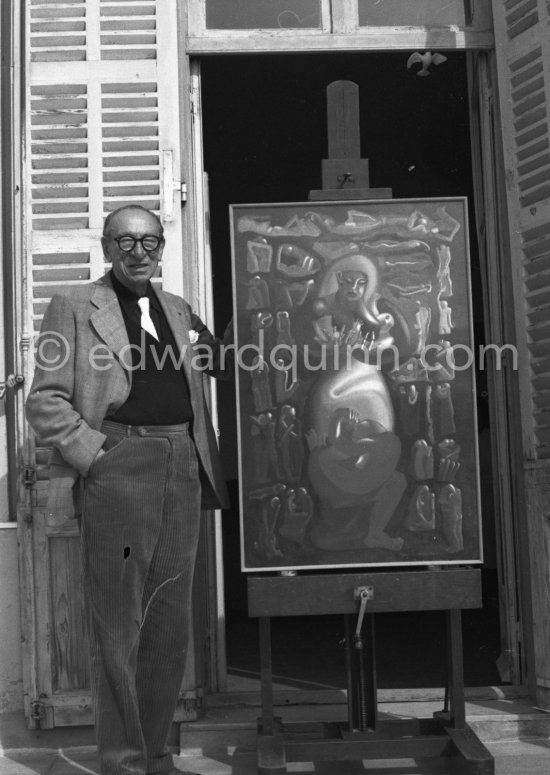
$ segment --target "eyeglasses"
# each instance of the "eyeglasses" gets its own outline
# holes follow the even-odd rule
[[[164,239],[155,235],[145,235],[140,238],[136,238],[130,235],[125,235],[121,237],[115,237],[113,238],[122,252],[128,253],[135,249],[136,243],[140,243],[144,251],[148,253],[154,252],[163,243]]]

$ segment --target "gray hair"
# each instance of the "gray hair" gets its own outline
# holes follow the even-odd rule
[[[111,223],[113,218],[120,213],[127,210],[135,210],[146,213],[153,216],[157,221],[160,227],[160,236],[163,237],[164,231],[162,224],[156,213],[140,205],[134,204],[130,204],[118,208],[107,215],[104,222],[103,231],[103,237],[108,236]]]

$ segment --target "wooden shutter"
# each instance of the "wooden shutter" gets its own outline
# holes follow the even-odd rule
[[[509,231],[509,256],[515,289],[516,343],[518,350],[518,372],[524,465],[523,476],[517,471],[518,487],[524,487],[523,512],[517,516],[528,533],[534,628],[536,681],[539,703],[550,706],[550,613],[548,575],[550,560],[550,526],[545,516],[550,508],[550,146],[549,115],[550,101],[550,6],[546,0],[494,0],[493,4],[500,111],[506,170],[506,185]]]
[[[181,294],[183,285],[181,223],[179,189],[180,168],[179,139],[180,129],[175,0],[66,0],[62,2],[31,0],[28,5],[28,37],[30,82],[27,110],[27,216],[33,296],[32,321],[37,330],[47,301],[59,288],[87,282],[103,274],[106,269],[98,239],[105,214],[127,203],[139,203],[163,215],[168,247],[161,273],[165,287]]]
[[[164,288],[181,295],[185,284],[182,240],[180,135],[183,130],[179,104],[186,85],[186,71],[178,61],[178,0],[26,0],[27,45],[25,206],[27,287],[26,310],[29,331],[37,331],[51,294],[99,278],[106,270],[99,239],[105,214],[125,204],[135,202],[158,212],[164,222],[167,245],[158,277]],[[92,723],[88,659],[81,594],[78,525],[73,521],[53,525],[47,521],[43,507],[46,500],[48,451],[37,441],[33,460],[37,480],[32,489],[32,521],[28,514],[21,525],[25,639],[26,713],[31,726],[51,727],[57,725]],[[179,717],[188,719],[196,684],[195,664],[203,661],[192,657],[184,685],[190,692],[183,695]]]

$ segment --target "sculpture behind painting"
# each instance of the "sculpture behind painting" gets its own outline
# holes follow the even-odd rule
[[[308,469],[310,481],[319,499],[319,518],[311,528],[310,539],[315,546],[324,550],[357,549],[361,546],[399,551],[403,545],[403,539],[389,535],[386,528],[406,488],[406,477],[396,469],[401,453],[401,444],[394,431],[394,415],[390,395],[383,376],[376,362],[378,351],[393,344],[392,329],[396,322],[390,312],[379,312],[379,275],[376,263],[363,254],[340,258],[332,264],[319,286],[318,296],[313,304],[315,339],[333,354],[331,366],[320,374],[311,393],[310,413],[311,427],[307,439],[310,450]]]

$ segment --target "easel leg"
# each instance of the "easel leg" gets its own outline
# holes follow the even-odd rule
[[[488,750],[471,729],[467,725],[465,728],[459,729],[447,728],[447,733],[450,739],[453,749],[451,756],[451,760],[454,772],[466,775],[495,775],[495,762],[493,757]]]
[[[354,647],[355,619],[351,616],[345,615],[346,637],[346,657],[348,700],[348,721],[349,731],[360,731],[375,730],[377,721],[377,696],[374,632],[374,616],[372,614],[364,616],[362,646],[361,650]]]
[[[466,724],[464,686],[463,650],[461,610],[450,610],[446,612],[447,620],[448,664],[448,678],[450,698],[450,725],[456,729],[464,728]]]
[[[444,709],[433,715],[447,727],[463,730],[466,726],[464,686],[463,653],[461,618],[461,610],[446,610],[447,643],[447,683],[445,689]]]
[[[361,722],[360,731],[375,730],[377,723],[377,685],[376,678],[375,645],[374,614],[367,614],[364,619],[363,627],[364,631],[362,655],[360,655],[360,670]]]
[[[259,620],[260,652],[261,693],[262,715],[258,723],[258,775],[283,775],[286,771],[285,753],[280,720],[274,717],[273,698],[273,687],[270,619],[262,616]]]
[[[259,618],[260,654],[261,690],[262,718],[262,725],[263,733],[269,735],[274,733],[274,722],[272,672],[271,641],[270,618]]]
[[[467,775],[494,775],[495,765],[492,755],[466,723],[464,685],[463,652],[461,610],[450,610],[446,612],[448,653],[448,684],[446,692],[446,706],[444,712],[435,715],[441,720],[445,727],[453,748],[451,759],[453,763],[453,771]]]
[[[359,717],[357,712],[355,687],[358,683],[357,666],[353,656],[353,617],[347,613],[344,617],[345,623],[345,635],[346,667],[347,696],[348,716],[348,730],[350,733],[355,729],[359,729]]]

